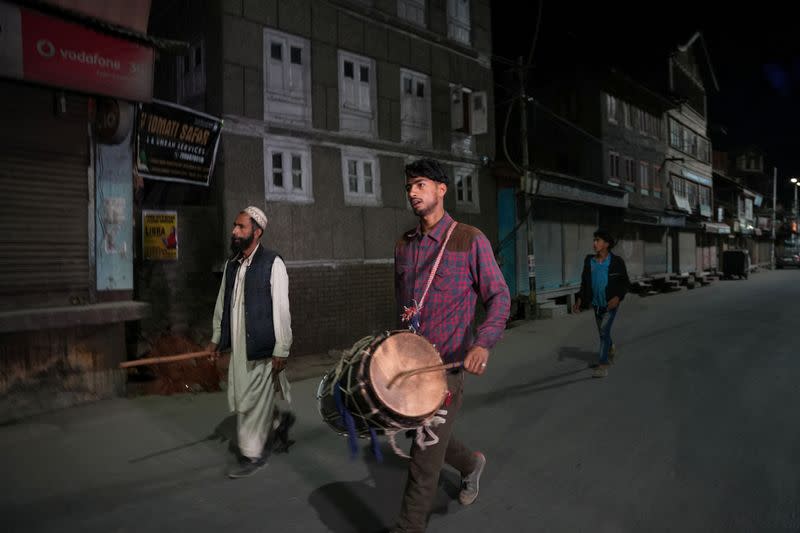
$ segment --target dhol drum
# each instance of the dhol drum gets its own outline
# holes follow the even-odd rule
[[[357,342],[332,370],[325,375],[319,385],[317,395],[319,411],[324,421],[340,434],[348,434],[347,429],[337,406],[337,401],[352,413],[358,437],[367,437],[371,428],[379,432],[390,433],[420,427],[432,418],[441,407],[447,393],[447,383],[444,369],[413,374],[410,372],[442,364],[442,359],[433,345],[424,338],[407,330],[387,332],[378,336],[367,337]]]

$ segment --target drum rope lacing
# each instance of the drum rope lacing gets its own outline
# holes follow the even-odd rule
[[[376,428],[385,434],[394,453],[403,458],[410,459],[409,455],[403,452],[396,443],[396,434],[411,431],[416,431],[415,442],[419,448],[423,450],[438,443],[439,439],[432,429],[437,426],[444,423],[448,412],[445,408],[438,410],[420,425],[416,426],[405,426],[395,422],[389,427],[378,422],[374,417],[374,413],[364,413],[357,403],[353,403],[359,417],[371,424],[367,432],[371,439],[371,445],[372,451],[378,461],[382,463],[382,456],[377,440]],[[355,355],[366,351],[374,340],[375,336],[367,336],[354,343],[349,356],[343,356],[335,368],[330,386],[340,415],[347,428],[348,443],[351,457],[355,458],[357,451],[356,438],[361,437],[366,437],[366,433],[359,435],[356,429],[353,415],[343,400],[342,395],[351,396],[354,391],[347,388],[343,385],[343,379],[345,372],[354,372],[353,365],[346,366]]]

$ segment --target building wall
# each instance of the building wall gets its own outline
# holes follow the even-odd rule
[[[662,210],[667,206],[668,190],[665,181],[663,170],[654,172],[662,167],[666,156],[666,135],[665,116],[657,110],[651,110],[635,99],[627,99],[626,102],[657,117],[662,121],[661,133],[657,138],[650,135],[642,134],[637,127],[627,128],[621,119],[616,124],[609,122],[607,118],[603,122],[603,138],[606,149],[604,175],[609,179],[609,169],[607,151],[613,150],[620,154],[620,166],[624,173],[625,157],[631,158],[634,163],[635,177],[632,188],[623,181],[622,186],[629,191],[629,206],[655,210]],[[649,165],[651,186],[647,194],[643,194],[639,178],[640,162],[645,162]],[[653,193],[656,184],[660,185],[661,197],[657,198]]]
[[[403,167],[409,159],[425,156],[442,160],[452,176],[453,165],[474,165],[478,175],[479,211],[458,209],[452,185],[445,206],[457,220],[479,227],[496,243],[496,190],[489,172],[481,166],[480,156],[494,157],[493,81],[490,66],[489,2],[471,1],[472,49],[447,40],[446,2],[426,2],[427,29],[397,19],[395,2],[302,1],[234,1],[222,3],[222,78],[221,109],[225,124],[217,173],[223,242],[227,242],[230,223],[245,205],[263,205],[270,220],[264,244],[279,251],[289,268],[295,354],[318,352],[350,345],[364,334],[392,327],[395,321],[392,267],[394,243],[399,236],[417,223],[405,200]],[[312,121],[309,128],[265,120],[263,36],[265,27],[310,40]],[[374,59],[377,79],[377,135],[367,138],[340,133],[338,51],[342,50]],[[278,137],[301,139],[309,144],[314,203],[302,204],[271,200],[265,181],[265,151]],[[420,149],[401,142],[401,67],[430,76],[432,146]],[[454,138],[450,128],[450,83],[487,92],[488,134],[475,135],[472,154],[455,154],[452,149]],[[352,206],[346,203],[340,151],[349,147],[368,149],[376,155],[380,172],[380,195],[377,207]],[[218,258],[223,259],[225,250],[220,246]]]
[[[124,375],[117,367],[125,358],[124,348],[125,342],[124,323],[114,324],[4,333],[0,334],[0,395],[4,400],[0,406],[0,424],[52,410],[124,394]]]

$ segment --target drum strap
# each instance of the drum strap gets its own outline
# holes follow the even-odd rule
[[[419,316],[432,283],[440,265],[446,247],[458,222],[454,221],[449,228],[430,273],[424,290],[422,296],[418,302],[414,300],[411,307],[404,306],[404,311],[402,317],[403,322],[407,322],[415,331],[419,329]]]

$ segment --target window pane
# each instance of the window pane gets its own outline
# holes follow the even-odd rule
[[[356,178],[358,174],[357,169],[357,161],[355,160],[349,160],[347,161],[348,169],[348,175],[351,176],[356,176]]]
[[[364,176],[367,177],[372,177],[372,163],[370,162],[364,162],[363,164]]]
[[[290,47],[290,59],[292,64],[302,65],[302,49],[298,47]]]
[[[292,164],[293,188],[302,190],[302,160],[301,156],[296,154],[292,154]]]
[[[282,47],[281,43],[271,42],[271,50],[270,54],[272,59],[280,61],[282,60]]]
[[[463,179],[461,176],[457,176],[456,179],[457,201],[463,201],[464,199],[464,188]]]
[[[406,77],[403,79],[404,87],[404,92],[409,95],[413,94],[413,84],[411,78]]]
[[[283,187],[283,174],[282,153],[278,152],[274,152],[272,156],[272,161],[273,185],[277,187]]]
[[[425,88],[424,84],[418,81],[417,86],[417,97],[422,98],[424,98]]]
[[[368,194],[373,194],[373,180],[370,178],[366,178],[364,182],[365,184],[365,193]]]
[[[358,177],[354,177],[350,176],[348,182],[349,180],[349,191],[352,193],[358,193]]]
[[[365,83],[369,83],[369,67],[365,66],[361,66],[360,69],[360,81]]]
[[[353,79],[354,77],[354,65],[352,62],[348,61],[344,61],[344,75],[345,77]]]
[[[467,176],[465,177],[466,185],[466,193],[467,199],[466,197],[467,202],[472,203],[473,199],[473,189],[472,176]]]

